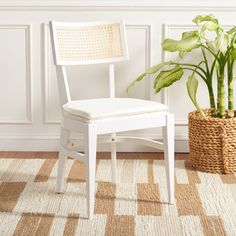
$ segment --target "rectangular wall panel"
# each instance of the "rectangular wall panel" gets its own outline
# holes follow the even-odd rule
[[[30,52],[31,48],[30,39],[30,25],[10,25],[0,25],[0,63],[1,67],[0,90],[0,105],[1,109],[0,116],[0,123],[31,123],[31,81]]]

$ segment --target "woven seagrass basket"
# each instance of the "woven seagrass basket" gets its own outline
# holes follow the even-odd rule
[[[188,117],[189,119],[189,140],[190,156],[190,160],[192,164],[196,169],[207,172],[216,173],[232,173],[236,172],[236,118],[226,119],[214,118],[210,117],[210,109],[203,109],[204,113],[207,115],[207,119],[202,116],[198,111],[191,112]]]

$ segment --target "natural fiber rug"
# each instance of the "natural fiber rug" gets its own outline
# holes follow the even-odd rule
[[[110,182],[110,160],[101,160],[97,163],[95,215],[93,220],[89,221],[85,218],[86,214],[86,205],[84,175],[84,166],[78,161],[69,160],[66,170],[67,178],[66,190],[65,194],[56,194],[54,190],[56,175],[56,159],[0,159],[0,235],[6,236],[11,235],[37,235],[41,236],[52,235],[58,236],[63,235],[125,235],[129,236],[136,235],[145,236],[158,235],[163,236],[194,235],[198,236],[207,235],[211,236],[236,235],[236,175],[221,175],[204,173],[193,170],[187,162],[179,160],[175,163],[176,197],[176,205],[167,205],[167,197],[164,160],[118,160],[117,169],[118,183],[115,185]]]

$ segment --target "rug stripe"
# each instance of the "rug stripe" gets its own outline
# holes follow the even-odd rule
[[[128,183],[121,183],[116,185],[116,189],[115,208],[115,215],[136,215],[137,213],[137,186],[136,184]]]
[[[182,231],[181,225],[180,221],[178,217],[168,216],[137,216],[135,221],[136,225],[136,229],[135,231],[137,236],[180,236],[184,235]]]
[[[218,184],[222,183],[222,181],[219,175],[217,174],[208,173],[199,171],[198,174],[200,181],[202,185],[214,184]]]
[[[57,216],[59,217],[55,217],[52,223],[52,224],[49,234],[51,236],[63,236],[65,226],[67,219],[67,217],[63,217]]]
[[[141,215],[161,215],[161,209],[160,196],[159,189],[157,184],[149,184],[139,183],[138,185],[137,183],[138,201],[138,214]]]
[[[200,218],[204,233],[205,236],[227,236],[226,232],[224,228],[224,225],[221,218],[217,216],[200,216]]]
[[[175,174],[176,182],[179,184],[188,184],[189,182],[189,181],[186,170],[184,167],[185,167],[184,161],[182,160],[175,163]]]
[[[0,186],[0,211],[3,212],[12,212],[12,211],[16,205],[19,198],[26,185],[26,183],[24,182],[2,182]]]
[[[74,161],[69,173],[67,180],[67,182],[84,182],[86,177],[86,171],[85,164],[82,162],[78,160],[76,160]]]
[[[14,159],[0,159],[0,164],[1,168],[0,175],[0,180],[3,180],[2,175],[4,175],[6,171],[9,167],[9,166],[13,160]]]
[[[135,234],[135,223],[134,216],[123,216],[113,215],[115,216],[110,216],[107,218],[107,222],[106,227],[105,236],[112,236],[116,235],[123,236],[134,236]]]
[[[160,194],[160,200],[162,204],[162,212],[163,216],[177,216],[178,214],[177,208],[176,205],[172,205],[168,204],[168,194],[167,190],[166,171],[165,162],[162,160],[155,160],[153,163],[153,168],[154,182],[159,184],[158,185]]]
[[[175,188],[176,202],[179,216],[180,215],[194,215],[205,214],[204,209],[203,209],[201,204],[201,200],[198,193],[196,188],[195,185],[177,184]]]
[[[114,214],[115,203],[116,191],[116,185],[111,183],[98,183],[97,186],[96,198],[95,203],[95,208],[94,210],[95,214]]]
[[[229,213],[220,215],[221,218],[224,224],[225,228],[226,231],[228,235],[232,235],[235,236],[236,228],[236,214],[232,214],[231,212]]]
[[[134,161],[132,160],[124,160],[122,168],[121,178],[121,182],[124,183],[133,183],[134,181]]]
[[[116,179],[116,183],[122,183],[122,179],[123,165],[125,160],[123,159],[117,161],[116,170],[116,176],[117,174]]]
[[[55,159],[47,159],[47,161],[46,159],[40,168],[34,180],[34,182],[43,182],[47,181],[57,160]]]
[[[17,213],[13,214],[8,212],[0,212],[0,235],[2,236],[13,235],[13,234],[18,223],[21,217],[21,216],[20,212],[18,215]]]
[[[41,217],[40,214],[28,213],[23,213],[21,218],[17,225],[13,235],[16,236],[26,236],[35,235],[35,233],[39,224],[40,218]]]
[[[40,168],[40,167],[44,161],[43,159],[39,159],[33,160],[35,159],[30,159],[28,160],[23,160],[17,168],[12,177],[11,180],[13,182],[19,181],[20,182],[33,182],[35,178],[35,176],[38,172]]]
[[[204,236],[204,234],[203,230],[199,216],[193,216],[189,215],[191,216],[181,216],[179,217],[183,231],[184,232],[183,235],[188,236]]]
[[[77,214],[78,215],[72,214],[74,215],[69,215],[67,219],[66,224],[64,230],[63,236],[68,236],[75,235],[76,228],[78,223],[79,215]]]
[[[148,183],[148,160],[134,160],[133,178],[133,182],[136,183]],[[140,171],[141,170],[143,171]]]
[[[40,221],[39,223],[35,234],[36,236],[49,235],[50,230],[54,217],[54,215],[50,214],[42,214],[40,217]]]
[[[44,161],[44,160],[39,159],[33,160],[35,159],[24,160],[26,159],[20,159],[16,160],[13,160],[6,170],[5,168],[5,172],[1,178],[3,181],[14,182],[29,182],[33,181],[37,172],[38,172],[41,165]]]
[[[57,172],[58,170],[57,166],[58,168],[57,162],[52,169],[51,173],[47,182],[51,182],[49,183],[53,182],[54,186],[55,185],[57,177]],[[75,161],[71,159],[67,159],[66,161],[65,168],[65,178],[68,177],[70,170],[74,162]]]
[[[99,215],[94,215],[93,219],[91,220],[86,219],[88,218],[80,218],[78,221],[78,225],[76,229],[75,235],[82,236],[104,236],[105,234],[105,229],[107,222],[107,216],[103,214]]]
[[[109,160],[99,160],[99,162],[97,162],[96,180],[96,181],[103,182],[111,182],[111,161]]]
[[[197,185],[197,187],[201,201],[202,205],[204,208],[207,215],[211,216],[215,216],[225,214],[229,214],[236,215],[236,202],[233,197],[234,197],[233,193],[230,187],[230,185],[218,183],[212,182],[214,183],[210,183]]]
[[[9,181],[7,182],[11,181],[12,177],[13,177],[16,170],[19,169],[20,166],[24,160],[19,159],[16,159],[12,160],[12,161],[8,167],[5,171],[3,175],[1,177],[1,181]]]
[[[229,187],[232,193],[232,196],[235,201],[236,201],[236,184],[230,184]]]
[[[55,183],[43,182],[29,182],[25,187],[23,192],[21,194],[14,209],[17,212],[23,212],[28,213],[32,212],[43,213],[54,213],[56,209],[57,211],[59,206],[61,201],[58,196],[55,192]]]
[[[222,175],[224,174],[220,175],[220,177],[223,183],[226,184],[236,184],[236,176],[233,174]]]
[[[86,192],[86,184],[85,182],[82,182],[78,183],[68,183],[64,194],[60,194],[58,195],[62,195],[62,200],[59,207],[58,214],[65,216],[65,215],[72,214],[79,214],[81,218],[82,217],[87,217],[87,211]],[[96,185],[95,187],[95,193],[96,191]],[[52,200],[51,204],[54,204]]]
[[[149,184],[153,184],[154,183],[153,168],[153,160],[148,160],[148,182]]]
[[[197,173],[196,169],[193,168],[190,162],[191,161],[186,160],[188,161],[185,161],[185,165],[184,166],[186,170],[189,181],[190,184],[194,184],[201,183],[201,181],[198,175],[198,171]]]

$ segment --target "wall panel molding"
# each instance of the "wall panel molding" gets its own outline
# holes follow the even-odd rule
[[[145,56],[144,54],[145,60],[145,69],[147,70],[152,65],[151,54],[152,49],[151,40],[152,29],[150,24],[146,25],[148,24],[141,25],[143,24],[129,24],[126,26],[127,30],[132,29],[144,30],[145,34]],[[151,80],[145,80],[145,95],[146,99],[150,99],[151,98],[150,81]]]
[[[25,79],[26,93],[26,110],[25,119],[21,119],[19,120],[14,118],[10,118],[6,120],[4,119],[0,119],[0,124],[32,124],[32,49],[31,34],[32,28],[31,24],[0,24],[0,30],[9,30],[7,29],[14,30],[23,30],[25,34],[25,59],[26,69],[25,67],[26,75]],[[9,96],[15,96],[10,94],[9,94]]]
[[[50,39],[49,24],[43,24],[42,27],[43,33],[42,31],[43,45],[43,71],[44,79],[43,84],[44,82],[43,101],[43,115],[44,123],[47,124],[60,124],[60,119],[51,119],[50,116],[49,111],[50,113],[49,105],[51,93],[50,95],[51,88],[52,89],[50,85],[51,76],[52,72],[50,62],[51,64],[52,59],[52,55],[50,52],[51,49],[49,45],[50,45]]]
[[[0,3],[0,10],[3,11],[23,11],[27,10],[34,11],[45,11],[43,10],[58,11],[64,10],[71,11],[81,10],[102,11],[120,10],[138,11],[142,10],[143,11],[196,11],[231,11],[231,12],[236,10],[236,2],[228,0],[226,1],[201,0],[197,1],[191,0],[182,0],[170,1],[152,0],[144,1],[146,0],[139,1],[117,0],[113,1],[107,0],[93,0],[89,1],[81,0],[49,0],[45,1],[35,0],[34,1],[30,0],[18,1],[20,0],[2,0]]]

